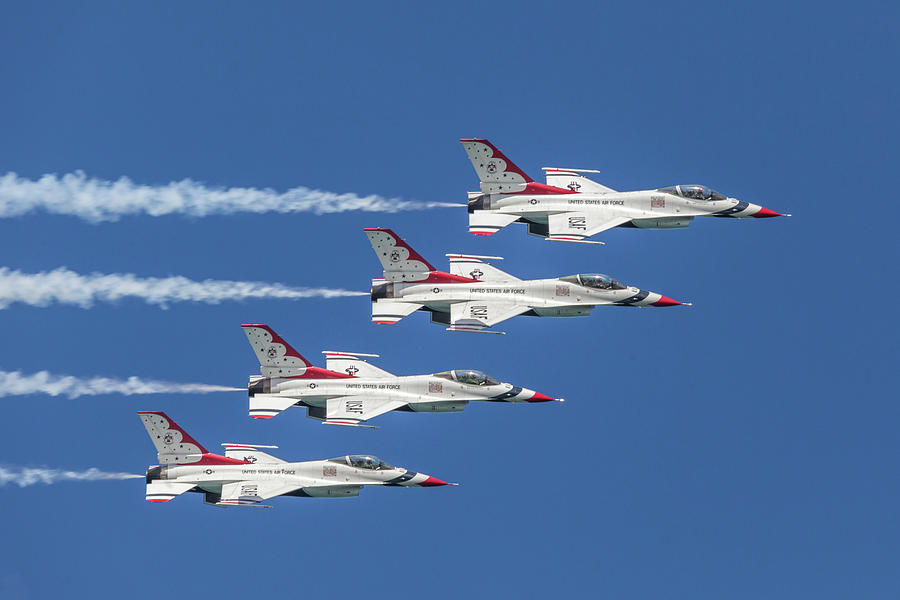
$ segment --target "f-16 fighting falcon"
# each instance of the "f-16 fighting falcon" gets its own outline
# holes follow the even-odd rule
[[[583,173],[599,173],[595,170],[559,168],[545,168],[546,184],[536,183],[488,140],[463,138],[461,142],[480,180],[480,192],[469,192],[469,232],[479,235],[489,235],[514,222],[527,223],[528,233],[553,241],[603,244],[585,239],[614,227],[632,227],[644,229],[670,229],[687,227],[695,216],[747,218],[787,216],[764,207],[728,197],[702,185],[679,185],[651,190],[619,192],[585,177]]]
[[[477,370],[456,370],[427,375],[397,376],[366,362],[365,358],[378,355],[343,352],[326,351],[326,369],[315,367],[267,325],[244,324],[243,329],[260,363],[260,375],[252,376],[248,385],[250,416],[257,418],[269,418],[294,405],[307,407],[307,415],[328,424],[349,426],[370,427],[359,423],[390,411],[433,412],[461,412],[470,401],[542,402],[557,400],[535,391],[503,383]]]
[[[274,446],[224,443],[225,455],[210,453],[162,411],[139,411],[139,415],[158,452],[158,465],[149,467],[146,473],[146,500],[153,502],[166,502],[185,492],[203,492],[205,503],[217,506],[262,506],[260,502],[276,496],[321,497],[328,498],[358,496],[361,487],[373,485],[415,487],[454,485],[430,476],[393,466],[376,457],[367,455],[349,455],[326,460],[287,462],[259,449],[278,448]]]
[[[384,269],[383,279],[372,279],[372,321],[381,324],[392,324],[417,310],[430,311],[432,322],[447,325],[450,331],[482,331],[516,315],[551,317],[587,316],[595,306],[672,306],[686,304],[656,293],[625,285],[606,275],[593,273],[538,280],[521,280],[485,262],[502,258],[449,253],[450,273],[438,271],[390,229],[366,228],[365,232]]]

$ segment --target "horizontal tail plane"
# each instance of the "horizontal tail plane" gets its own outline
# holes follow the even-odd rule
[[[372,322],[379,324],[393,324],[423,307],[423,304],[386,300],[379,300],[372,303]]]
[[[254,418],[261,419],[269,419],[297,403],[295,399],[275,394],[256,393],[249,397],[249,415]]]

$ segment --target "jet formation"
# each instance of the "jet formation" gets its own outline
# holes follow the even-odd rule
[[[449,254],[450,272],[438,271],[390,229],[368,227],[365,232],[383,267],[383,278],[372,280],[372,321],[381,324],[393,324],[417,310],[431,312],[431,322],[446,325],[446,330],[491,333],[503,333],[487,329],[514,316],[562,317],[587,316],[595,306],[663,307],[690,304],[677,301],[661,294],[624,284],[607,275],[596,273],[585,273],[546,279],[522,280],[491,265],[485,260],[500,260],[501,257]]]
[[[553,241],[584,243],[603,243],[586,239],[614,227],[632,227],[644,229],[670,229],[687,227],[695,217],[765,218],[785,215],[761,206],[729,197],[703,185],[679,185],[649,190],[619,192],[585,177],[584,173],[599,173],[595,170],[560,168],[545,168],[546,184],[535,182],[487,139],[463,138],[461,142],[480,180],[480,191],[468,193],[469,232],[479,235],[490,235],[515,222],[527,224],[529,234]]]
[[[501,382],[477,370],[453,370],[425,375],[398,376],[377,367],[364,360],[378,355],[331,351],[326,351],[326,368],[315,367],[266,324],[246,324],[242,327],[260,363],[260,374],[251,377],[248,385],[250,417],[268,420],[291,406],[307,407],[307,416],[331,425],[370,427],[361,423],[391,411],[442,413],[462,411],[470,402],[477,401],[534,403],[560,400],[529,389]]]
[[[212,454],[162,411],[139,411],[139,416],[157,450],[159,464],[149,467],[146,473],[146,500],[152,502],[167,502],[186,492],[202,493],[206,504],[222,507],[235,506],[257,506],[271,508],[259,503],[277,496],[336,498],[357,496],[363,486],[427,487],[453,485],[431,476],[391,465],[372,455],[349,455],[323,460],[288,462],[264,452],[277,446],[225,443],[225,455]]]
[[[584,273],[525,281],[490,264],[502,257],[449,253],[449,272],[438,270],[389,228],[365,228],[365,233],[383,268],[382,277],[371,280],[372,322],[392,325],[416,311],[430,312],[431,321],[451,331],[502,333],[491,328],[515,316],[560,317],[587,316],[596,306],[659,307],[686,305],[662,294],[625,284],[603,273]],[[679,185],[649,190],[620,192],[587,178],[583,169],[545,168],[546,183],[535,182],[486,139],[467,138],[460,140],[480,180],[480,191],[468,193],[469,232],[488,236],[515,222],[527,224],[528,233],[552,241],[601,244],[588,238],[614,227],[669,229],[687,227],[695,217],[765,218],[787,215],[719,193],[703,185]],[[395,375],[368,362],[379,355],[325,350],[326,367],[316,367],[266,324],[241,325],[259,363],[259,374],[249,377],[249,416],[267,420],[293,406],[305,407],[307,416],[329,425],[373,428],[366,422],[390,411],[443,413],[461,411],[471,402],[539,403],[563,399],[500,381],[478,370],[460,369],[420,375]],[[158,463],[146,471],[146,500],[165,503],[186,492],[203,493],[205,503],[216,506],[264,506],[261,502],[277,496],[318,497],[328,498],[356,496],[364,486],[424,487],[453,485],[434,477],[391,465],[372,455],[350,454],[324,460],[288,462],[265,452],[278,447],[226,442],[224,455],[211,453],[162,412],[144,411],[138,413],[158,452]]]

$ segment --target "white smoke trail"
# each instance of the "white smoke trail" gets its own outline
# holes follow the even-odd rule
[[[57,469],[39,468],[10,468],[0,467],[0,488],[9,483],[24,487],[40,483],[47,484],[52,484],[62,481],[91,481],[137,479],[143,478],[143,475],[126,473],[104,472],[92,467],[84,471],[70,471]]]
[[[55,375],[43,370],[33,374],[24,374],[19,371],[0,371],[0,397],[24,395],[40,393],[55,396],[63,395],[71,399],[83,396],[90,396],[108,394],[138,395],[168,393],[184,393],[201,394],[217,392],[244,391],[244,388],[194,383],[179,383],[155,380],[146,380],[133,376],[123,379],[103,377],[80,378],[66,375]]]
[[[349,211],[394,212],[460,206],[454,203],[409,201],[375,195],[362,196],[351,193],[338,193],[299,187],[280,193],[271,189],[209,187],[189,179],[156,186],[135,184],[125,176],[113,181],[87,177],[82,171],[61,175],[47,174],[36,180],[25,179],[12,172],[0,177],[0,218],[17,216],[40,210],[50,213],[76,216],[93,223],[117,220],[123,216],[143,214],[154,216],[177,214],[200,216],[219,214],[278,212],[283,213],[311,212],[315,214],[336,213]]]
[[[122,298],[133,297],[165,308],[169,302],[189,301],[214,304],[228,300],[326,298],[369,295],[369,292],[359,292],[340,289],[296,287],[273,283],[219,280],[194,281],[180,276],[157,278],[143,278],[130,274],[96,274],[82,275],[63,267],[48,272],[26,273],[0,266],[0,310],[16,302],[43,307],[55,302],[63,304],[73,304],[83,308],[90,308],[97,301],[113,302]]]

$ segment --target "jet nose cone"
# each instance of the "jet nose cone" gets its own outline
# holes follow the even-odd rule
[[[428,476],[424,481],[418,484],[421,487],[432,487],[448,485],[457,485],[453,483],[449,483],[434,477]]]
[[[665,296],[661,296],[661,298],[650,305],[660,307],[667,306],[671,306],[684,305],[685,303],[680,302]]]
[[[525,400],[528,402],[542,402],[555,401],[559,399],[548,396],[538,392],[534,392],[533,396]]]
[[[764,207],[760,207],[760,210],[752,215],[753,218],[767,218],[783,216],[788,216],[783,214]]]

